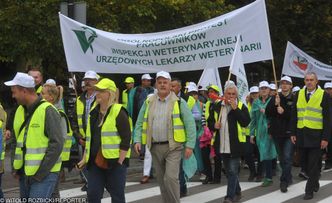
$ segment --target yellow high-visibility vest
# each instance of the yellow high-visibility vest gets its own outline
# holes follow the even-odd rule
[[[80,100],[81,96],[79,96],[76,101],[76,105],[77,121],[79,129],[79,133],[81,134],[84,139],[86,135],[86,129],[83,128],[83,118],[84,120],[83,115],[85,110],[85,106],[83,102]],[[92,104],[91,108],[90,108],[90,113],[92,109],[96,106],[96,102],[94,101]],[[89,113],[89,112],[85,112],[85,113]]]
[[[107,159],[114,159],[119,158],[120,154],[120,148],[121,138],[118,132],[116,125],[116,119],[123,105],[119,104],[113,104],[101,128],[101,149],[103,157]],[[85,147],[86,155],[86,162],[88,162],[90,156],[91,140],[90,116],[89,116],[87,128],[86,141],[86,149]],[[130,158],[131,151],[130,147],[128,151],[127,150],[126,158]],[[130,117],[128,117],[130,125],[130,129],[132,130],[132,123]]]
[[[65,139],[63,149],[61,155],[61,157],[62,161],[68,161],[70,158],[70,152],[72,144],[72,140],[73,132],[68,118],[65,112],[61,109],[59,111],[61,116],[65,118],[66,122],[67,130],[66,138]]]
[[[122,92],[122,103],[123,107],[127,109],[128,101],[128,89],[124,90]]]
[[[246,142],[246,137],[245,132],[242,128],[240,124],[237,121],[237,128],[238,138],[239,142],[244,143],[242,142]],[[242,110],[243,104],[241,101],[238,101],[238,108]],[[212,146],[213,145],[215,140],[216,133],[215,132],[211,141]]]
[[[45,127],[46,109],[50,106],[54,107],[48,102],[44,101],[43,103],[38,106],[31,117],[28,128],[26,133],[25,150],[25,154],[23,158],[24,136],[26,130],[25,126],[19,133],[20,128],[24,121],[24,110],[23,106],[19,106],[15,114],[14,121],[14,131],[17,139],[17,143],[15,151],[14,164],[13,162],[14,169],[18,170],[24,167],[25,175],[29,176],[33,176],[37,172],[44,157],[47,148],[49,143],[49,138],[45,134]],[[60,171],[61,165],[61,156],[55,164],[51,169],[51,172],[56,172]]]
[[[181,119],[181,114],[179,104],[179,102],[175,100],[173,110],[172,112],[173,134],[174,141],[179,142],[181,143],[186,142],[186,135],[183,121]],[[148,99],[144,102],[146,103],[146,107],[144,115],[144,119],[142,127],[142,144],[146,144],[147,137],[148,121],[149,103],[149,99]]]
[[[196,102],[197,101],[193,98],[195,97],[189,96],[188,99],[187,104],[190,111],[192,110]]]
[[[323,120],[322,107],[320,106],[323,99],[324,92],[321,88],[317,88],[315,92],[311,97],[307,103],[306,99],[305,90],[304,88],[299,91],[298,100],[296,105],[297,109],[297,128],[301,129],[305,127],[312,129],[323,129]]]

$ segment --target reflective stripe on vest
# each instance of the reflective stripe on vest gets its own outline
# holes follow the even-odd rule
[[[297,128],[301,129],[302,128],[307,127],[311,129],[323,129],[323,120],[322,107],[320,106],[323,99],[324,92],[321,88],[317,88],[315,92],[311,97],[308,102],[306,101],[305,90],[304,88],[299,91],[298,100],[296,105],[297,109]]]
[[[245,131],[240,125],[237,121],[237,128],[238,138],[239,142],[244,143],[242,142],[246,142],[246,138]],[[242,110],[243,104],[240,100],[238,103],[238,107],[241,111]],[[215,140],[216,132],[215,132],[211,141],[212,146],[213,145]],[[219,117],[217,117],[216,122],[218,118]]]
[[[187,104],[190,111],[192,111],[193,108],[196,102],[196,100],[191,96],[189,96],[188,99]]]
[[[64,161],[68,161],[70,158],[70,151],[72,144],[72,140],[73,132],[68,118],[64,111],[61,109],[58,111],[61,112],[61,116],[63,116],[65,118],[66,122],[67,132],[66,137],[64,141],[64,144],[63,149],[61,155],[61,160]]]
[[[127,109],[128,101],[128,90],[126,89],[127,90],[123,90],[122,93],[122,103],[123,107]]]
[[[22,150],[23,146],[23,142],[25,131],[25,126],[17,137],[17,144],[15,152],[14,165],[14,169],[18,170],[22,168],[24,162],[24,171],[27,176],[31,176],[35,174],[38,170],[43,159],[47,148],[49,143],[48,137],[44,134],[45,126],[46,108],[52,106],[49,102],[45,102],[40,104],[33,114],[30,120],[27,132],[26,141],[26,150],[23,162],[23,152]],[[60,171],[61,165],[61,158],[60,156],[55,165],[51,168],[51,172],[56,172]],[[22,121],[22,119],[17,117],[19,115],[24,115],[24,108],[19,108],[16,110],[21,112],[15,112],[14,124],[17,121]],[[19,129],[23,122],[22,122],[20,126],[18,123],[14,126],[14,132],[18,134]]]
[[[118,132],[116,125],[116,119],[120,111],[123,106],[120,104],[113,104],[102,126],[101,131],[101,148],[103,157],[107,159],[114,159],[119,158],[120,154],[120,148],[121,138]],[[90,155],[91,135],[90,120],[90,116],[89,118],[87,127],[86,142],[86,162],[88,162]],[[131,151],[130,147],[128,151],[127,150],[126,158],[130,158]],[[132,124],[130,118],[128,117],[130,125],[130,129],[132,130]]]
[[[173,134],[174,141],[182,143],[182,142],[186,142],[186,135],[184,125],[180,115],[181,114],[179,104],[179,102],[175,100],[173,110],[172,112]],[[142,144],[146,144],[147,137],[148,119],[149,103],[149,99],[148,99],[144,102],[146,102],[146,109],[144,115],[143,123],[142,128]]]

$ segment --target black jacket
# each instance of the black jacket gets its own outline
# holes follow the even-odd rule
[[[281,114],[280,115],[277,111],[277,107],[275,104],[275,97],[273,96],[267,106],[265,112],[267,117],[269,118],[270,122],[269,134],[270,134],[274,137],[291,137],[290,130],[291,125],[290,127],[291,114],[293,102],[294,97],[292,93],[291,93],[285,97],[285,96],[280,93],[279,92],[280,101],[280,105],[284,110],[285,111]]]
[[[297,111],[296,104],[298,100],[298,93],[295,95],[293,104],[292,108],[291,119],[291,133],[292,135],[296,135],[297,139],[296,144],[300,147],[311,148],[320,147],[320,143],[322,139],[328,141],[330,136],[331,136],[331,124],[330,119],[331,115],[329,113],[330,104],[329,103],[329,96],[325,91],[323,97],[321,104],[319,105],[322,107],[323,121],[323,128],[322,130],[312,129],[305,127],[302,129],[298,129],[297,126]],[[307,92],[306,90],[305,95]]]
[[[244,151],[244,143],[240,143],[238,139],[237,121],[239,123],[241,127],[246,127],[249,125],[250,121],[250,116],[247,107],[243,105],[241,110],[238,108],[234,110],[232,108],[228,114],[228,122],[230,139],[230,144],[231,156],[234,157],[239,157],[243,155]],[[209,111],[208,124],[209,129],[213,132],[216,132],[215,143],[214,141],[214,146],[216,153],[220,153],[220,137],[219,130],[215,129],[214,126],[215,122],[216,122],[214,118],[214,112],[217,112],[218,116],[219,116],[220,111],[221,107],[221,102],[217,102],[219,103],[214,103],[211,107]]]

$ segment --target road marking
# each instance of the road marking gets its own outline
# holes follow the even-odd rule
[[[126,200],[126,202],[133,202],[135,201],[160,195],[160,191],[159,186],[155,186],[157,187],[154,187],[137,191],[133,192],[130,192],[125,194]],[[188,188],[194,187],[203,184],[200,182],[189,182],[188,184]],[[107,197],[109,198],[103,198],[101,202],[103,203],[107,203],[111,202],[111,197]]]
[[[205,192],[201,192],[197,194],[188,196],[183,198],[181,198],[181,203],[198,203],[207,202],[221,198],[225,196],[227,191],[227,186],[228,185],[224,186],[209,190]],[[240,186],[242,191],[257,187],[258,186],[262,184],[260,183],[255,183],[245,182],[241,183],[240,181]]]
[[[306,181],[302,181],[298,183],[290,186],[289,188],[288,186],[288,191],[287,193],[283,193],[279,190],[275,191],[265,195],[260,196],[256,198],[251,199],[245,202],[246,203],[267,203],[265,202],[273,203],[277,203],[285,201],[301,195],[304,195],[305,189]],[[332,183],[332,181],[318,181],[320,182],[320,186],[323,186]]]
[[[85,191],[81,191],[81,187],[76,187],[78,188],[74,188],[60,191],[60,197],[63,198],[68,198],[82,196],[87,194],[87,192]],[[129,186],[141,184],[138,182],[126,182],[126,187]]]

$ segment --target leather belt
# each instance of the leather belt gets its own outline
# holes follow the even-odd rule
[[[170,142],[168,141],[165,141],[161,142],[152,142],[152,144],[162,145],[163,144],[168,144]]]

